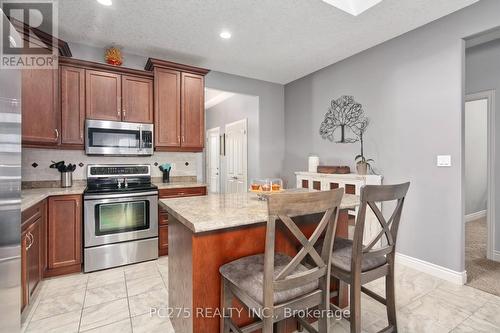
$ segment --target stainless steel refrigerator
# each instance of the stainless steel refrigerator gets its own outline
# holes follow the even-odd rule
[[[20,191],[21,183],[21,76],[20,70],[6,69],[0,69],[0,332],[18,332],[20,328],[21,293],[20,288],[21,263],[20,256],[20,226],[21,222],[20,211],[21,195]],[[1,21],[5,20],[4,14],[0,11]]]

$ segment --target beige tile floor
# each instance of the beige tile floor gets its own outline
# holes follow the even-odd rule
[[[168,259],[164,257],[158,260],[89,274],[80,274],[50,279],[44,281],[37,301],[23,326],[23,332],[123,332],[174,332],[169,319],[149,315],[150,307],[166,307],[168,298],[167,281],[167,269]],[[400,332],[454,332],[500,332],[500,297],[494,296],[467,286],[458,286],[400,265],[396,268],[397,278],[397,293],[398,323]],[[362,327],[364,332],[375,332],[386,326],[385,310],[383,306],[367,297],[362,298]],[[380,294],[384,293],[384,281],[381,279],[371,283],[369,287]],[[333,323],[335,332],[349,332],[349,324],[345,321]]]

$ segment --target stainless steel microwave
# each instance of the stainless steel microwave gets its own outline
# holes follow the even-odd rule
[[[122,156],[153,155],[153,124],[149,124],[109,121],[95,120],[86,120],[85,129],[86,138],[85,143],[85,150],[87,155],[107,155]]]

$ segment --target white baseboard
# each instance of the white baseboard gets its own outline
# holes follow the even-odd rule
[[[497,262],[500,262],[500,251],[494,250],[493,253],[493,257],[491,258],[488,258]]]
[[[481,211],[469,214],[465,216],[465,222],[469,222],[477,219],[482,218],[487,216],[487,211],[485,210],[483,210]]]
[[[466,271],[460,272],[456,271],[431,263],[412,257],[400,253],[396,253],[396,262],[414,269],[445,280],[455,284],[462,285],[466,284],[467,278]]]

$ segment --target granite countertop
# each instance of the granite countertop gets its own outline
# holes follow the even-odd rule
[[[46,188],[24,189],[21,192],[21,211],[25,210],[40,202],[50,196],[63,195],[82,194],[86,186],[78,185],[74,185],[69,188]]]
[[[45,199],[51,196],[62,195],[83,194],[85,189],[86,185],[82,184],[77,185],[75,183],[72,187],[68,188],[52,187],[48,187],[29,189],[23,189],[21,192],[21,212],[31,207]],[[193,182],[177,182],[167,183],[157,182],[153,182],[153,184],[158,186],[158,189],[183,188],[206,186],[207,185],[203,183]]]
[[[155,182],[152,183],[158,187],[158,189],[165,189],[180,188],[184,188],[201,187],[208,186],[204,183],[196,182],[181,182],[183,181],[167,183],[153,181]]]
[[[166,209],[169,213],[195,233],[199,233],[241,226],[263,222],[267,220],[267,205],[265,201],[259,200],[256,194],[252,193],[239,193],[235,194],[210,194],[206,196],[164,199],[159,200],[159,204]],[[345,194],[342,201],[341,208],[346,209],[354,208],[359,205],[359,197],[355,195]]]

